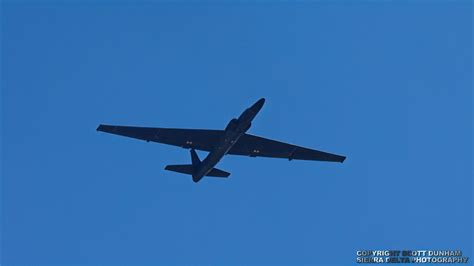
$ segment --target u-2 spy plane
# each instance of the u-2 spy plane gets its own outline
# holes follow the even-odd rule
[[[228,177],[230,173],[213,167],[227,154],[258,157],[285,158],[289,160],[311,160],[318,161],[343,162],[346,157],[268,139],[246,133],[251,126],[251,123],[263,106],[265,102],[264,97],[245,110],[238,118],[232,119],[228,124],[224,130],[192,129],[159,128],[106,125],[100,124],[96,131],[98,131],[149,141],[182,147],[190,150],[192,164],[168,165],[164,169],[171,171],[191,175],[194,182],[200,181],[204,176],[219,177]],[[209,153],[203,161],[200,160],[195,150],[209,151]]]

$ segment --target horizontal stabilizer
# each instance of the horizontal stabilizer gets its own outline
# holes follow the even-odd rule
[[[192,175],[193,171],[193,165],[189,164],[186,164],[182,165],[167,165],[165,168],[165,170],[173,171],[175,172]]]
[[[185,174],[192,175],[193,173],[193,165],[189,164],[185,164],[181,165],[167,165],[164,170],[167,170]],[[214,168],[205,176],[218,177],[223,177],[223,178],[227,177],[231,174],[227,172],[216,168]]]
[[[218,177],[222,177],[224,178],[229,176],[231,174],[227,172],[216,168],[214,168],[205,176]]]

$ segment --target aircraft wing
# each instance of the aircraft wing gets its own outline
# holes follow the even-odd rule
[[[191,148],[206,151],[211,151],[213,148],[219,141],[223,133],[223,130],[188,129],[159,128],[143,127],[122,126],[108,125],[100,125],[97,129],[99,131],[147,141],[151,141],[186,148]]]
[[[264,138],[257,136],[244,133],[229,151],[228,154],[249,156],[254,157],[261,157],[284,158],[291,160],[295,159],[300,160],[331,161],[334,162],[343,162],[346,157],[338,155],[302,147]]]
[[[186,148],[191,148],[210,152],[219,141],[225,131],[221,130],[191,129],[160,128],[144,127],[104,125],[100,125],[96,130],[108,133],[138,139],[171,145]],[[337,155],[293,145],[248,134],[243,134],[227,154],[248,156],[255,157],[261,157],[284,158],[288,159],[342,162],[346,159],[344,156]]]

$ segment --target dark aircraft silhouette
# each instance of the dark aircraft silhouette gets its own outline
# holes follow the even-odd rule
[[[260,137],[245,133],[251,127],[251,123],[264,104],[265,100],[263,97],[242,113],[238,119],[232,119],[224,130],[184,129],[162,128],[138,127],[107,125],[100,125],[96,130],[114,134],[149,141],[182,147],[190,150],[191,154],[192,164],[174,165],[168,165],[164,168],[167,170],[191,175],[194,182],[200,181],[204,176],[219,177],[227,177],[231,174],[222,170],[213,167],[227,154],[255,157],[259,156],[261,157],[284,158],[289,159],[340,162],[342,163],[346,157],[306,148]],[[197,156],[196,149],[210,152],[202,162]]]

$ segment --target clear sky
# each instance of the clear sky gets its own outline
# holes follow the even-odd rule
[[[70,1],[62,2],[2,1],[1,23],[2,189],[2,264],[184,264],[354,264],[357,249],[460,249],[472,257],[472,148],[472,90],[472,1],[339,2],[289,3],[243,1],[239,3],[154,2]],[[228,156],[217,166],[232,173],[229,179],[205,178],[196,185],[188,176],[162,170],[166,164],[190,163],[189,151],[180,148],[124,138],[94,131],[100,123],[143,126],[220,129],[260,97],[268,99],[249,132],[259,135],[348,156],[344,164]]]

